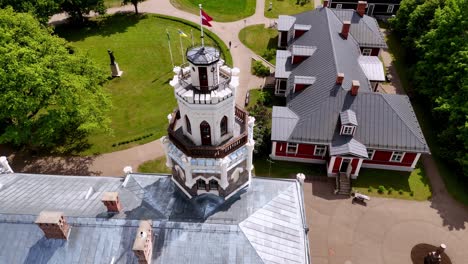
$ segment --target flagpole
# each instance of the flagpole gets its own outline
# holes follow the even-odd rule
[[[202,4],[199,4],[200,12],[200,19],[201,33],[201,37],[202,47],[204,47],[204,40],[203,25],[203,20],[201,11],[202,13]]]
[[[174,69],[174,63],[171,47],[170,42],[170,38],[169,33],[166,27],[166,30],[168,41],[169,50],[171,59],[171,62]]]
[[[180,44],[182,59],[182,63],[186,62],[185,61],[183,47],[182,40],[182,36],[179,32]]]

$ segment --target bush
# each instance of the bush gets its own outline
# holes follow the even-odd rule
[[[270,75],[270,71],[269,67],[265,66],[261,61],[254,61],[252,65],[252,74],[253,74],[260,77],[265,77]]]
[[[372,193],[373,192],[373,188],[371,187],[369,187],[368,190],[369,193]]]
[[[411,191],[410,194],[411,197],[415,196],[414,195],[414,191]]]
[[[272,61],[276,56],[276,50],[274,49],[268,49],[263,53],[262,57],[268,61]]]
[[[389,188],[387,193],[390,194],[392,194],[394,190],[394,189],[390,187],[391,188]]]
[[[403,195],[403,190],[400,189],[398,192],[400,195]]]
[[[378,187],[378,193],[381,194],[385,193],[386,192],[386,188],[385,187],[381,185],[381,186]]]

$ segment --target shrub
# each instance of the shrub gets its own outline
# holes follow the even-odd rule
[[[411,197],[415,196],[414,195],[414,191],[411,191],[410,194]]]
[[[392,194],[394,190],[394,189],[390,187],[391,188],[389,188],[387,193],[390,194]]]
[[[253,74],[260,77],[265,77],[270,75],[270,71],[269,67],[265,66],[262,62],[258,61],[254,61],[252,65],[252,74]]]
[[[403,194],[403,190],[400,189],[398,192],[401,196]]]
[[[274,59],[276,55],[276,50],[274,49],[267,49],[263,54],[263,56],[262,57],[268,61],[270,61]]]
[[[373,188],[371,187],[369,187],[368,190],[369,193],[372,193],[373,192]]]
[[[386,188],[385,187],[381,185],[381,186],[378,187],[378,193],[381,194],[385,193],[386,192]]]

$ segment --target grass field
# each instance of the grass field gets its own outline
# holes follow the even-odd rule
[[[121,6],[123,1],[121,0],[104,0],[104,4],[106,8]]]
[[[143,173],[159,173],[170,174],[171,170],[165,165],[166,161],[166,159],[164,155],[163,157],[153,160],[145,162],[139,166],[137,171]]]
[[[195,35],[199,34],[197,27],[193,28],[189,25],[152,15],[136,16],[132,14],[101,17],[96,23],[90,22],[89,26],[82,28],[58,27],[55,32],[70,41],[72,45],[94,59],[102,68],[110,72],[107,49],[113,50],[117,62],[124,73],[122,77],[113,79],[104,85],[112,97],[113,108],[110,112],[112,135],[103,132],[92,134],[89,138],[91,148],[80,154],[84,155],[111,152],[154,140],[166,134],[166,130],[168,123],[166,116],[173,111],[176,106],[173,90],[168,82],[173,76],[171,61],[168,49],[166,29],[170,32],[172,50],[175,64],[178,65],[182,63],[182,58],[177,28],[189,34],[192,28]],[[111,146],[120,142],[130,141],[147,135],[152,135],[141,140],[114,147]],[[190,38],[182,38],[184,47],[190,46]],[[205,38],[208,43],[215,42],[210,38]],[[233,62],[229,54],[226,61]],[[222,49],[228,50],[223,43]]]
[[[287,15],[296,14],[310,10],[314,9],[314,1],[310,0],[310,1],[304,4],[298,4],[299,0],[265,0],[265,17],[277,19],[279,15]],[[272,9],[269,11],[270,1],[272,4]]]
[[[432,120],[432,114],[425,102],[418,101],[416,97],[411,101],[417,117],[431,151],[431,154],[437,165],[439,173],[443,179],[448,192],[456,199],[468,206],[468,193],[465,186],[452,169],[444,162],[438,145],[436,132],[431,128],[437,125]],[[394,58],[394,63],[402,84],[406,92],[412,92],[410,88],[411,85],[407,70],[409,66],[405,64],[405,51],[398,39],[394,34],[390,34],[387,39],[389,50]]]
[[[221,22],[230,22],[239,20],[250,16],[255,13],[255,0],[171,0],[171,4],[177,8],[194,14],[199,15],[199,4],[203,4],[203,10],[212,17],[214,21]]]
[[[259,55],[263,57],[267,60],[274,65],[276,62],[276,52],[278,41],[278,33],[276,29],[267,28],[262,24],[258,25],[254,25],[243,28],[239,33],[239,38],[241,42],[254,52]],[[269,57],[266,53],[267,49],[271,53]]]
[[[352,189],[364,194],[373,196],[393,198],[417,200],[423,201],[429,199],[432,195],[429,182],[425,175],[422,166],[418,166],[413,172],[401,172],[385,170],[371,169],[362,168],[359,173],[357,180],[353,180],[352,185]],[[382,194],[378,192],[379,186],[384,186],[385,190]],[[388,192],[391,187],[392,191]]]

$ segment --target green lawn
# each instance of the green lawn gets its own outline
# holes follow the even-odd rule
[[[266,27],[262,24],[258,25],[254,25],[243,28],[239,33],[239,38],[241,42],[254,52],[259,55],[263,57],[275,66],[276,52],[278,41],[278,33],[276,29],[264,28]],[[270,50],[268,55],[266,54],[266,50]]]
[[[136,16],[132,14],[100,17],[98,21],[91,21],[87,27],[77,28],[63,26],[56,29],[57,34],[69,40],[72,46],[86,53],[91,57],[104,69],[110,72],[107,49],[113,50],[117,62],[124,73],[121,78],[114,78],[105,84],[105,89],[109,91],[112,97],[113,108],[110,112],[112,135],[102,132],[97,132],[88,137],[92,147],[80,154],[85,155],[110,152],[148,142],[165,135],[168,122],[166,116],[173,111],[176,106],[173,90],[168,81],[172,79],[173,75],[166,34],[166,29],[170,31],[171,43],[175,64],[179,65],[182,61],[179,39],[177,28],[190,35],[191,28],[198,37],[194,38],[199,40],[199,32],[197,27],[193,28],[189,22],[177,22],[160,16],[150,15]],[[112,145],[121,142],[130,141],[147,135],[144,139],[114,147]],[[182,38],[184,47],[190,46],[190,38]],[[218,43],[225,52],[227,48],[223,43]],[[229,53],[225,53],[229,56],[225,61],[232,63]],[[207,38],[207,43],[213,43],[212,38]]]
[[[250,16],[255,13],[255,8],[256,0],[170,0],[172,5],[179,9],[198,15],[199,15],[199,4],[203,4],[203,10],[212,17],[214,21],[221,22],[230,22],[239,20]]]
[[[431,128],[437,125],[432,120],[432,116],[431,111],[428,111],[429,107],[426,102],[422,102],[416,98],[411,100],[411,101],[417,117],[431,151],[431,154],[437,165],[439,172],[443,179],[448,192],[456,199],[468,206],[468,193],[464,184],[450,167],[443,160],[443,156],[439,149],[436,132]],[[409,79],[408,67],[404,60],[405,56],[405,51],[398,39],[394,34],[390,34],[387,40],[388,47],[394,58],[394,63],[404,89],[408,93],[415,93],[410,89],[411,85]]]
[[[254,156],[254,174],[257,176],[269,177],[280,178],[295,178],[297,173],[303,173],[307,175],[318,176],[326,174],[325,165],[321,165],[301,163],[281,161],[272,161],[270,170],[270,162],[267,160],[271,160],[267,157],[258,157]]]
[[[299,0],[265,0],[265,17],[271,18],[275,18],[277,19],[279,15],[287,15],[296,14],[310,10],[314,9],[314,1],[310,0],[310,1],[304,4],[298,4]],[[269,11],[270,1],[272,4],[272,9]]]
[[[163,157],[153,160],[145,162],[139,166],[137,171],[143,173],[159,173],[170,174],[171,170],[165,165],[166,161],[166,159],[164,155]]]
[[[394,198],[418,200],[428,200],[431,196],[431,191],[429,182],[425,175],[422,166],[418,166],[413,172],[400,172],[394,171],[362,168],[357,179],[358,180],[353,180],[352,185],[353,190],[356,190],[360,193],[373,196]],[[382,193],[378,192],[379,186],[384,186],[386,190]],[[394,191],[389,192],[390,187]]]
[[[121,6],[121,5],[123,1],[121,0],[104,0],[104,4],[106,8]]]

